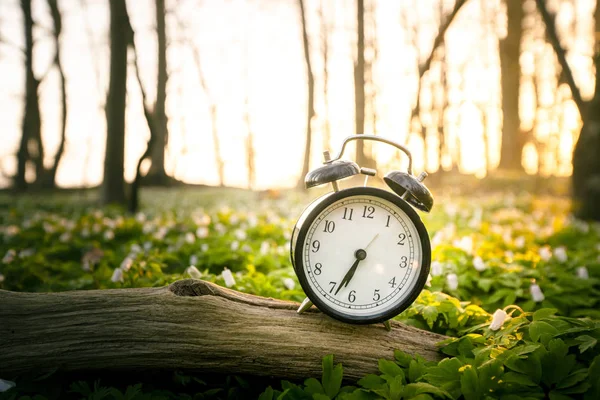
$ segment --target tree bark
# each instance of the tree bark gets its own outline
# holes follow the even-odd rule
[[[155,105],[153,112],[154,121],[156,126],[156,136],[154,146],[151,154],[151,166],[148,172],[147,177],[149,181],[155,184],[167,184],[167,177],[165,169],[165,153],[168,137],[168,118],[165,111],[166,97],[166,89],[168,77],[166,52],[167,42],[166,36],[165,9],[165,0],[155,0],[158,49],[158,65],[157,88],[157,93]]]
[[[38,95],[39,80],[35,76],[33,70],[33,22],[31,6],[31,0],[21,0],[21,8],[24,19],[23,23],[25,43],[25,93],[24,110],[22,122],[22,134],[19,149],[17,153],[17,172],[14,178],[14,188],[17,190],[23,190],[27,189],[26,172],[27,161],[31,160],[35,163],[36,179],[43,174],[43,144],[41,140],[41,128],[40,113]]]
[[[314,79],[310,57],[310,49],[307,31],[305,9],[303,0],[298,0],[299,9],[301,17],[302,33],[303,45],[306,67],[308,90],[307,108],[306,133],[304,157],[302,170],[297,185],[298,188],[304,189],[304,177],[308,174],[311,154],[312,132],[312,128],[311,123],[315,113],[314,108]]]
[[[357,57],[354,66],[355,107],[355,134],[363,134],[365,127],[365,56],[364,58],[365,46],[364,11],[364,0],[356,0],[357,10]],[[372,166],[367,157],[364,150],[364,143],[361,139],[356,142],[356,159],[358,164],[362,166],[371,168]]]
[[[520,127],[519,106],[519,97],[521,72],[519,63],[522,32],[522,22],[524,14],[522,0],[506,0],[508,26],[506,39],[499,41],[499,47],[501,74],[502,106],[503,116],[501,154],[499,168],[507,170],[524,171],[522,164],[522,154],[524,142]]]
[[[110,9],[110,79],[106,105],[107,132],[104,165],[104,175],[102,189],[102,200],[104,204],[114,203],[125,204],[126,200],[125,191],[124,168],[125,126],[126,93],[127,73],[127,52],[128,46],[131,41],[131,28],[126,8],[125,0],[113,0],[109,1]]]
[[[392,349],[400,349],[410,354],[418,354],[428,360],[438,360],[442,358],[435,345],[446,337],[393,322],[390,333],[381,325],[360,326],[344,324],[322,314],[313,308],[301,316],[295,312],[299,304],[244,294],[199,280],[184,280],[162,288],[85,291],[43,294],[0,291],[0,339],[3,349],[0,353],[0,376],[7,377],[31,371],[39,372],[59,367],[66,371],[87,370],[111,370],[170,369],[229,374],[247,374],[285,378],[303,378],[321,375],[321,357],[334,353],[337,362],[343,362],[345,378],[355,379],[377,371],[377,359],[393,357]]]

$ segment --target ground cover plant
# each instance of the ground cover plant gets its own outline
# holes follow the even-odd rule
[[[302,382],[283,382],[236,376],[191,376],[180,373],[162,373],[159,377],[63,376],[58,372],[44,376],[1,377],[5,386],[17,386],[0,394],[0,399],[37,398],[136,399],[182,398],[341,399],[432,399],[600,398],[600,235],[600,225],[581,222],[569,217],[569,203],[562,199],[497,193],[474,197],[438,195],[432,214],[422,216],[432,238],[431,280],[417,301],[397,319],[414,326],[452,337],[440,346],[447,358],[437,364],[398,352],[379,362],[380,375],[369,375],[356,382],[343,381],[343,366],[335,363],[335,355],[324,355],[322,380],[310,378]],[[181,190],[177,192],[145,191],[143,212],[129,216],[120,209],[94,207],[91,193],[57,195],[49,199],[0,197],[0,289],[20,291],[53,291],[161,286],[183,278],[199,278],[253,294],[301,302],[304,296],[289,262],[289,239],[295,220],[310,197],[294,193],[251,194],[241,190]]]

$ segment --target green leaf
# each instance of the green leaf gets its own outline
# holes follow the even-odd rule
[[[558,389],[563,389],[571,387],[584,380],[588,375],[588,369],[584,368],[573,372],[569,375],[560,381],[556,387]]]
[[[404,377],[404,373],[402,369],[399,365],[392,361],[384,359],[380,359],[378,363],[380,372],[391,377],[401,376]]]
[[[555,391],[551,391],[549,394],[549,399],[552,400],[572,400],[572,397],[562,394],[559,392]]]
[[[585,396],[586,399],[595,400],[600,399],[600,355],[597,355],[593,360],[589,367],[588,374],[588,380],[591,385],[590,389],[588,391]]]
[[[582,335],[575,338],[575,340],[580,343],[579,345],[579,349],[580,353],[584,353],[587,350],[592,348],[596,346],[597,343],[597,339],[592,337],[588,335]]]
[[[534,312],[533,317],[533,321],[537,321],[541,319],[547,318],[557,313],[558,311],[557,309],[551,308],[543,308]]]
[[[422,310],[422,314],[430,329],[434,327],[433,326],[437,318],[439,313],[437,307],[433,306],[424,306]]]
[[[321,383],[317,379],[313,378],[307,378],[304,383],[305,387],[304,391],[309,394],[325,394],[325,391]]]
[[[527,386],[537,386],[537,383],[533,382],[530,377],[524,374],[517,373],[515,372],[509,371],[502,376],[502,381],[509,383],[517,384]]]
[[[446,391],[428,383],[422,382],[408,384],[404,388],[403,395],[407,398],[413,398],[418,395],[426,393],[435,395],[440,397],[447,398],[451,398],[450,394]]]
[[[258,400],[273,400],[273,398],[274,392],[272,387],[270,386],[259,396]]]
[[[461,390],[463,395],[466,400],[476,400],[480,398],[480,391],[478,377],[476,369],[470,365],[466,365],[462,371],[460,379],[460,384]]]
[[[415,360],[411,360],[409,367],[408,376],[408,381],[411,382],[417,382],[424,375],[427,370],[427,368],[424,364],[419,362]]]
[[[385,387],[386,383],[384,379],[377,375],[371,374],[369,374],[364,377],[358,381],[358,384],[363,387],[367,389],[380,389]]]
[[[541,339],[542,335],[546,335],[548,340],[553,336],[558,333],[557,329],[548,323],[543,321],[535,321],[530,324],[529,329],[529,335],[533,341],[537,342]]]
[[[394,350],[394,356],[397,362],[400,366],[404,368],[408,368],[410,364],[413,359],[413,357],[406,353],[400,350]]]
[[[331,397],[328,396],[324,394],[316,393],[312,395],[313,400],[331,400]]]
[[[336,396],[340,390],[343,377],[343,368],[341,364],[333,365],[333,355],[324,356],[322,364],[323,366],[323,371],[322,382],[325,394],[332,398]]]

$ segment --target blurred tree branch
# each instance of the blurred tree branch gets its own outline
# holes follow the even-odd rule
[[[301,172],[297,185],[298,188],[304,188],[304,177],[308,174],[309,168],[311,150],[312,134],[312,128],[311,123],[315,114],[314,103],[314,78],[310,56],[310,48],[308,36],[304,0],[298,0],[298,5],[301,19],[302,35],[302,39],[306,69],[308,89],[307,110],[305,147],[302,171]]]

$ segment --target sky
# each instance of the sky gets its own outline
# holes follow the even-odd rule
[[[246,137],[248,133],[247,114],[254,141],[257,189],[295,186],[301,170],[306,127],[307,89],[299,10],[296,0],[167,0],[168,71],[167,106],[169,133],[166,166],[168,174],[189,183],[218,184],[207,97],[200,84],[189,41],[198,51],[208,88],[217,105],[217,127],[225,170],[225,185],[242,187],[247,185]],[[462,172],[484,176],[486,161],[482,109],[486,112],[489,164],[493,167],[499,162],[501,115],[497,41],[505,32],[506,19],[499,0],[469,0],[446,35],[453,103],[445,115],[452,155],[460,147]],[[106,0],[59,0],[64,26],[60,45],[67,81],[68,110],[66,150],[57,175],[60,187],[91,186],[101,183],[106,124],[103,108],[108,84],[108,9]],[[417,55],[402,21],[418,26],[420,53],[428,54],[438,25],[438,0],[405,0],[393,2],[373,0],[364,2],[370,7],[374,4],[377,36],[377,61],[373,70],[376,93],[377,124],[367,123],[366,133],[375,133],[408,145],[414,154],[416,171],[438,169],[437,154],[430,153],[425,167],[422,142],[409,123],[410,109],[415,100]],[[354,133],[353,60],[355,56],[355,7],[352,1],[338,0],[325,1],[323,10],[330,32],[329,78],[328,93],[331,144],[322,143],[325,118],[322,72],[320,0],[305,0],[312,60],[316,81],[316,116],[311,124],[314,130],[311,167],[318,166],[325,146],[337,153],[343,139]],[[580,122],[566,88],[556,88],[553,51],[533,34],[520,61],[524,72],[521,112],[524,128],[535,125],[535,136],[548,143],[543,164],[532,143],[525,149],[527,171],[533,174],[541,167],[544,174],[570,175],[570,154]],[[0,121],[2,125],[0,163],[5,174],[13,174],[21,126],[24,78],[23,59],[22,17],[18,0],[0,1]],[[35,28],[34,68],[37,77],[47,74],[39,90],[47,166],[58,146],[60,108],[57,72],[49,68],[55,48],[51,35],[52,23],[45,0],[33,0]],[[559,1],[551,2],[563,25],[575,29],[569,56],[582,87],[594,87],[589,59],[591,18],[595,0],[578,0],[575,9]],[[156,35],[154,29],[154,4],[152,0],[129,0],[127,6],[136,36],[144,86],[152,102],[156,92]],[[145,122],[138,83],[129,67],[126,130],[126,179],[132,180],[138,157],[143,153],[149,133]],[[545,93],[550,93],[552,107],[545,107],[541,119],[529,77],[547,74]],[[405,168],[393,151],[378,145],[375,155],[382,168]],[[437,149],[437,137],[431,131],[427,143]],[[435,99],[425,93],[421,100],[425,107]],[[445,10],[451,10],[453,1],[445,1]],[[0,178],[0,186],[9,185],[9,180]],[[432,76],[440,66],[433,63]],[[537,101],[546,101],[542,94]]]

